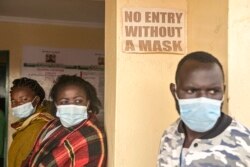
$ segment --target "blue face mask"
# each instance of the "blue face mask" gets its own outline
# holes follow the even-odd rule
[[[75,105],[71,104],[73,105],[61,105],[57,106],[57,109],[56,116],[59,117],[60,120],[63,126],[67,128],[78,124],[84,120],[88,118],[87,107],[88,106],[83,106]]]
[[[13,116],[14,116],[18,118],[25,118],[31,115],[35,112],[36,108],[37,107],[33,107],[32,103],[33,103],[37,96],[30,102],[28,102],[24,104],[12,108],[12,112]]]
[[[180,99],[179,100],[177,96],[176,97],[178,101],[180,111],[180,115],[182,120],[185,124],[188,127],[192,130],[196,132],[204,132],[208,131],[213,128],[221,114],[221,105],[223,100],[218,100],[202,97],[198,98],[186,99]]]

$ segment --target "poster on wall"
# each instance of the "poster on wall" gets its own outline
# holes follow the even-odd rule
[[[123,52],[128,53],[163,53],[184,54],[186,51],[186,16],[184,11],[172,9],[146,8],[123,8],[122,13],[122,48]]]
[[[49,92],[53,84],[58,76],[63,74],[76,75],[81,77],[88,81],[96,88],[97,94],[103,105],[104,99],[104,55],[103,51],[88,50],[78,49],[56,48],[40,47],[31,46],[27,46],[23,48],[22,68],[21,73],[23,77],[28,77],[37,80],[41,84],[45,91],[46,95],[46,99],[49,100]],[[103,117],[103,107],[100,113],[100,117]]]

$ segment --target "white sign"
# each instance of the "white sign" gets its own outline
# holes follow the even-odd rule
[[[179,54],[184,54],[186,51],[186,26],[185,13],[179,10],[165,9],[161,9],[133,8],[124,8],[122,16],[122,30],[123,36],[122,40],[123,48],[123,52],[130,53],[161,53],[163,52]]]
[[[44,89],[46,93],[46,97],[48,100],[49,93],[54,82],[59,75],[65,74],[72,75],[76,75],[81,77],[88,81],[96,88],[98,96],[103,105],[104,93],[104,56],[102,51],[88,51],[80,49],[51,48],[40,47],[36,47],[28,46],[29,47],[24,47],[23,52],[22,76],[34,79],[38,81]]]

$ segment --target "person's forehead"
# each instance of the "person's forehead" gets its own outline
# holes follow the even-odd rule
[[[35,96],[35,92],[31,89],[28,87],[17,87],[15,88],[11,91],[11,95],[12,99],[14,96],[18,97],[19,96],[32,96],[30,97]]]
[[[81,86],[77,85],[66,85],[62,87],[61,86],[61,90],[60,88],[58,92],[58,96],[61,95],[70,94],[74,93],[81,94],[85,95],[86,93],[85,91]]]
[[[30,94],[34,94],[34,91],[30,88],[25,86],[23,87],[17,87],[13,89],[12,93],[23,93]]]
[[[177,79],[183,79],[187,78],[192,74],[202,73],[208,75],[215,75],[215,76],[220,78],[223,79],[223,73],[221,69],[218,64],[214,63],[205,63],[193,60],[188,60],[183,64],[179,70],[178,77]]]

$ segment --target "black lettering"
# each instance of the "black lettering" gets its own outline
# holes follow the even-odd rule
[[[153,42],[153,51],[162,51],[161,42],[158,40],[157,40]]]
[[[131,37],[131,36],[135,37],[136,36],[138,31],[138,27],[136,26],[125,26],[125,33],[127,37]]]
[[[152,51],[151,40],[139,40],[139,47],[140,51]]]
[[[132,22],[133,20],[133,12],[129,11],[131,12],[127,11],[125,11],[125,22]]]
[[[181,20],[183,13],[176,13],[177,23],[180,23],[181,21]]]
[[[135,48],[132,40],[126,40],[125,52],[126,51],[135,51]]]
[[[167,52],[172,51],[171,42],[172,41],[163,41],[162,43],[163,47],[163,51],[169,51]]]
[[[174,41],[172,42],[173,50],[174,51],[183,51],[183,49],[181,47],[181,41]]]

